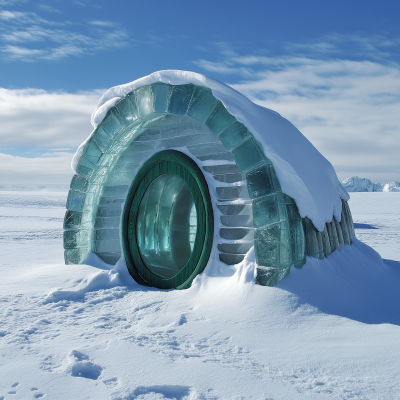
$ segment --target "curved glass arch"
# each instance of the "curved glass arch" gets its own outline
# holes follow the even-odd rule
[[[229,113],[221,102],[214,97],[210,89],[192,84],[172,85],[159,82],[141,87],[128,94],[110,109],[87,143],[78,164],[77,174],[73,177],[67,203],[67,211],[64,223],[64,242],[66,263],[80,263],[91,248],[107,262],[114,263],[121,252],[120,228],[122,207],[128,186],[123,180],[130,171],[118,161],[129,145],[134,144],[138,165],[131,164],[134,175],[144,160],[146,142],[137,139],[145,135],[159,137],[161,142],[168,137],[168,126],[181,117],[182,125],[192,121],[192,126],[201,127],[202,131],[192,135],[190,139],[195,141],[209,134],[215,139],[203,140],[198,148],[189,150],[194,157],[200,160],[211,157],[219,163],[202,166],[203,171],[209,172],[218,183],[216,196],[220,199],[217,208],[222,212],[218,224],[221,242],[218,246],[220,260],[230,265],[239,262],[253,244],[259,269],[257,281],[261,284],[273,285],[288,273],[291,265],[301,267],[305,261],[307,240],[314,241],[305,221],[300,218],[296,205],[290,197],[282,193],[273,165],[246,126]],[[339,225],[344,243],[349,243],[354,235],[350,211],[344,206],[342,221],[334,226],[327,226],[325,252],[336,247],[340,238]],[[189,145],[180,137],[170,148]],[[244,206],[238,204],[227,204],[233,198],[240,199]],[[153,126],[163,126],[164,132],[154,132]],[[113,186],[108,186],[110,175],[112,171]],[[158,140],[154,139],[152,145],[157,146]],[[105,202],[113,197],[113,204]],[[336,237],[332,242],[329,235]],[[226,164],[222,165],[220,160],[225,160]],[[154,147],[154,152],[162,149]],[[167,138],[172,143],[174,138]]]

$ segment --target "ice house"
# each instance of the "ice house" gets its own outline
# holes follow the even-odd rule
[[[340,183],[332,166],[292,124],[275,112],[257,105],[227,85],[193,72],[169,70],[157,72],[128,84],[111,88],[102,97],[92,116],[93,132],[79,148],[72,161],[72,167],[75,173],[71,181],[64,222],[65,264],[81,263],[91,251],[108,264],[114,264],[123,256],[132,277],[139,283],[164,289],[189,287],[193,279],[212,262],[221,262],[227,266],[240,263],[253,246],[257,264],[257,284],[273,286],[289,273],[291,266],[301,268],[308,257],[324,258],[343,245],[350,245],[354,234],[353,221],[347,201],[349,196]]]

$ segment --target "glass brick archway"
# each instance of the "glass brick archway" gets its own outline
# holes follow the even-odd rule
[[[259,267],[257,282],[264,285],[273,285],[289,273],[291,264],[300,267],[304,264],[306,255],[317,257],[326,256],[339,247],[339,243],[350,243],[354,233],[350,212],[347,203],[343,202],[342,220],[327,223],[324,232],[318,232],[309,220],[301,218],[294,201],[282,192],[272,163],[265,155],[262,148],[245,125],[238,121],[212,93],[211,89],[191,84],[173,85],[157,82],[137,89],[128,94],[109,110],[86,144],[72,181],[67,203],[67,211],[64,223],[64,242],[66,263],[80,263],[91,249],[109,264],[114,264],[122,254],[121,241],[121,225],[122,211],[128,190],[140,167],[153,155],[163,149],[176,149],[185,152],[197,163],[208,180],[213,182],[210,190],[213,203],[215,228],[214,241],[220,260],[227,264],[235,264],[241,261],[248,250],[253,246]]]

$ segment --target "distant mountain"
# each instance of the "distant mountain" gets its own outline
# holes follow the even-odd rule
[[[370,180],[365,178],[360,178],[357,176],[345,179],[342,183],[343,187],[345,188],[347,192],[400,192],[400,182],[396,181],[385,184],[379,183],[374,183]]]

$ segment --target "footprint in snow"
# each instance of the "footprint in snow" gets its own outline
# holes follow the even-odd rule
[[[103,368],[100,366],[90,361],[88,356],[78,351],[74,350],[70,352],[70,357],[72,364],[71,375],[74,377],[79,377],[88,379],[97,380],[100,376],[102,372]]]

